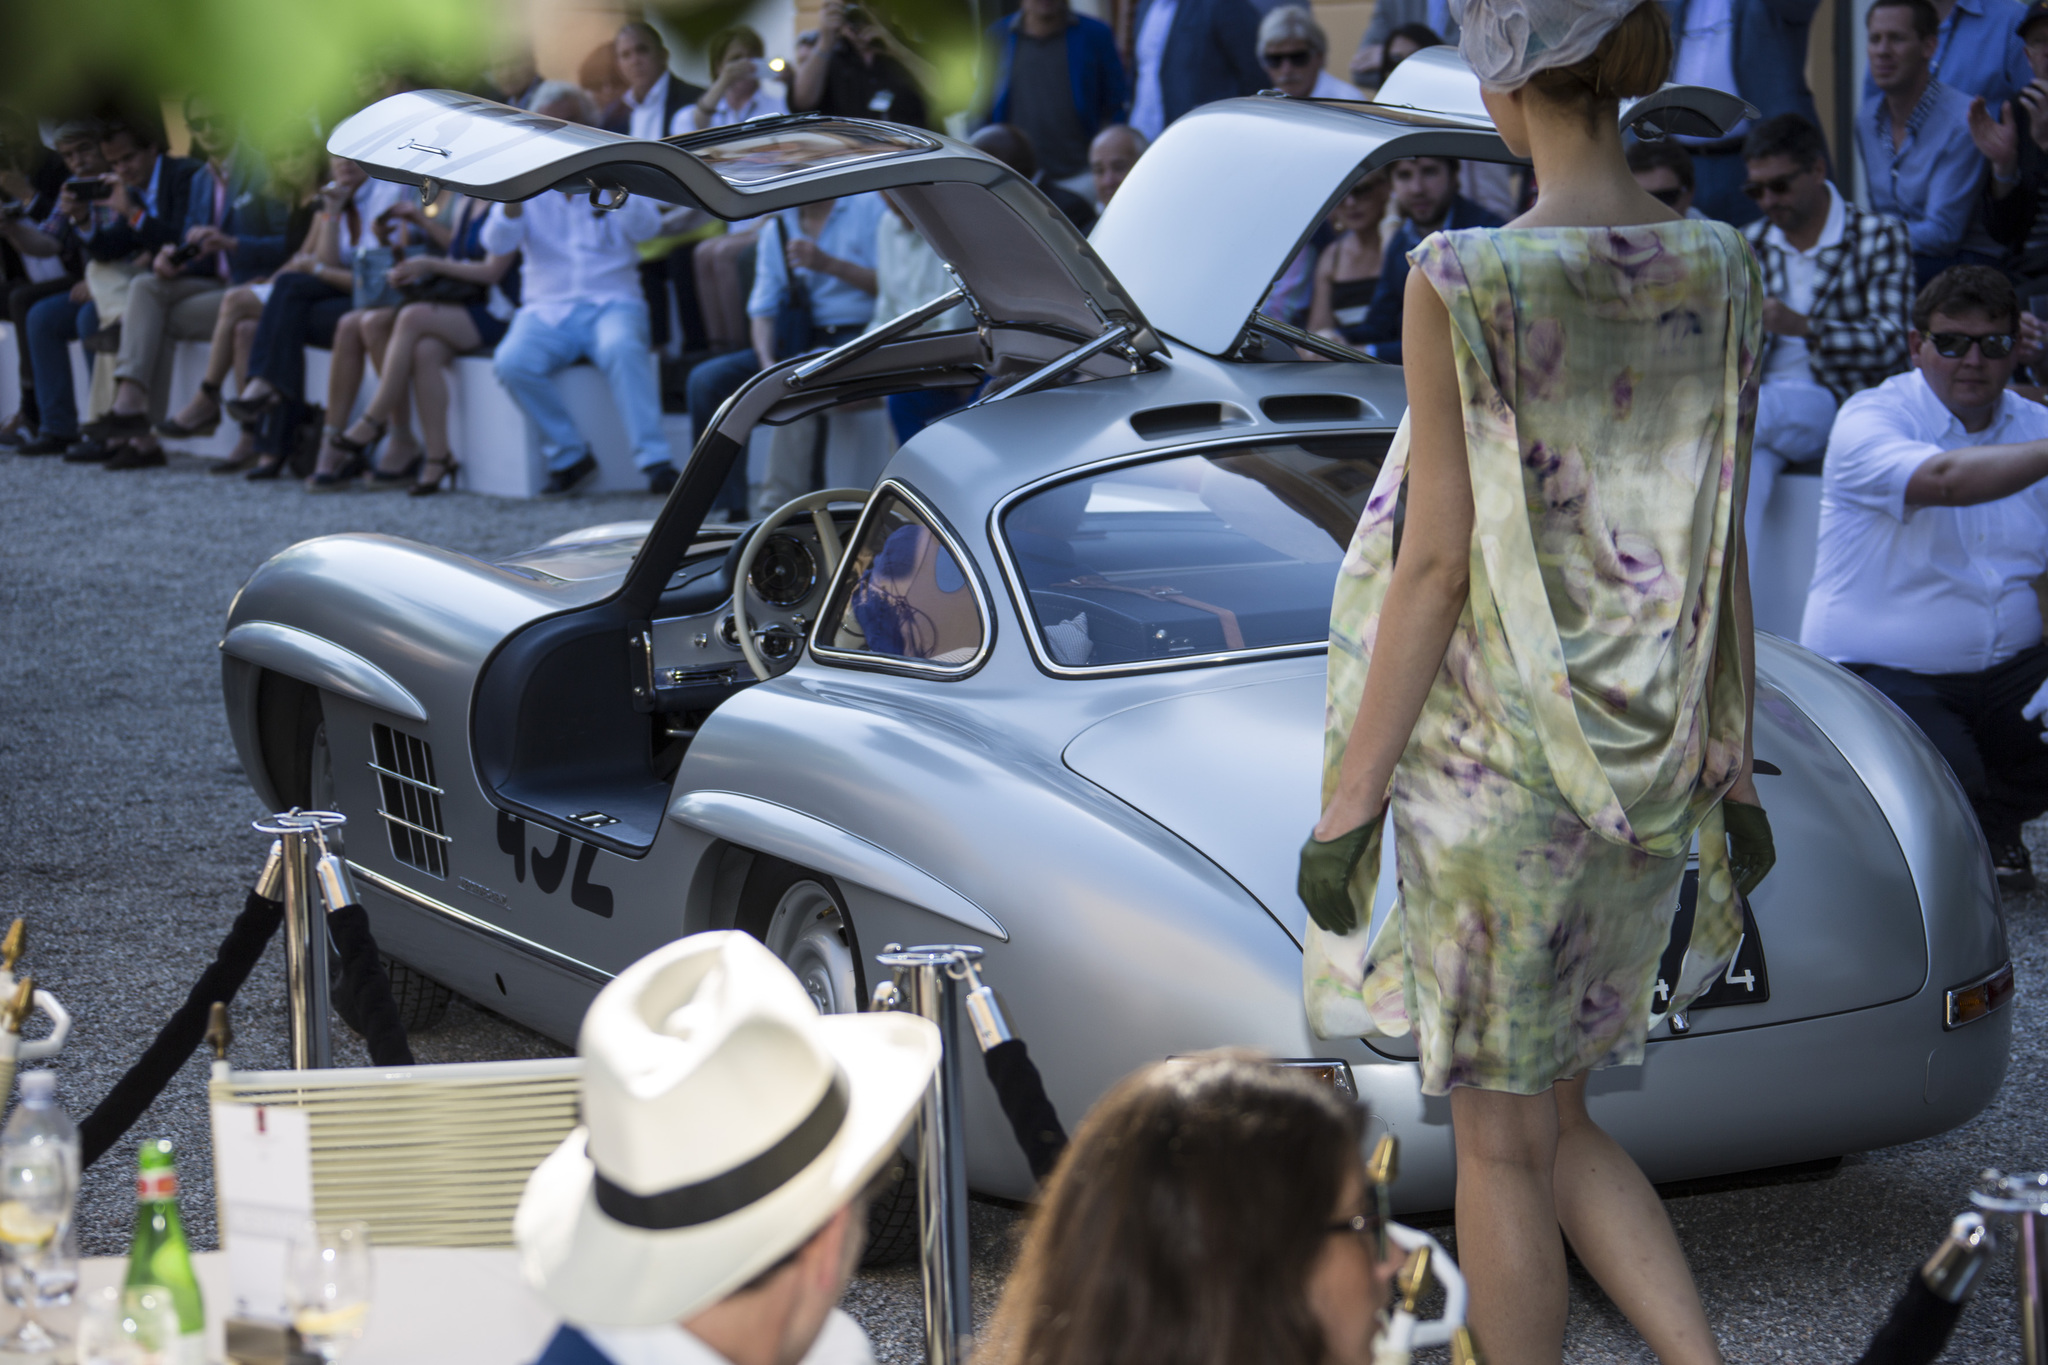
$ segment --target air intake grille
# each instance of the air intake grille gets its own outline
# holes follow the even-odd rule
[[[381,795],[380,813],[387,824],[394,858],[439,878],[447,877],[446,846],[450,841],[445,834],[441,807],[442,789],[437,785],[430,746],[425,741],[376,723],[373,727],[374,758],[370,765],[378,775]]]

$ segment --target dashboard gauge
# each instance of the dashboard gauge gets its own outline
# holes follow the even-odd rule
[[[788,608],[801,604],[811,593],[817,582],[817,563],[809,547],[795,535],[778,533],[772,535],[756,556],[749,575],[749,585],[762,601],[773,607]]]

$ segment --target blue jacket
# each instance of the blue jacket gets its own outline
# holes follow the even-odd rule
[[[1818,128],[1818,112],[1805,76],[1810,25],[1820,0],[1732,0],[1734,21],[1733,67],[1736,74],[1737,94],[1759,110],[1764,120],[1786,113],[1798,113]],[[1674,34],[1682,32],[1688,0],[1664,0]]]
[[[1257,54],[1257,31],[1261,16],[1248,0],[1178,0],[1161,63],[1160,78],[1165,123],[1170,124],[1199,105],[1229,98],[1253,95],[1269,83]],[[1133,33],[1140,31],[1152,0],[1144,0],[1134,20]]]
[[[1420,244],[1422,235],[1413,224],[1405,220],[1384,249],[1381,271],[1369,311],[1355,333],[1346,337],[1353,345],[1362,347],[1378,359],[1397,364],[1401,363],[1401,339],[1406,277],[1409,270],[1408,253]],[[1484,207],[1455,194],[1440,230],[1502,226],[1502,220]]]
[[[229,261],[233,283],[240,283],[272,272],[287,259],[286,242],[289,206],[266,194],[268,173],[258,156],[238,146],[225,163],[227,204],[221,224],[212,223],[217,179],[211,164],[202,164],[192,178],[184,224],[177,236],[181,243],[190,228],[213,225],[239,242]],[[202,258],[187,265],[185,274],[211,274],[214,264],[211,258]]]
[[[532,1365],[614,1365],[614,1361],[572,1325],[562,1324]]]
[[[1129,91],[1123,66],[1116,49],[1114,35],[1107,24],[1087,16],[1070,14],[1066,34],[1066,57],[1073,102],[1082,123],[1091,138],[1105,126],[1123,121],[1128,108]],[[984,123],[1009,123],[1011,79],[1020,16],[1013,14],[992,24],[987,32],[988,44],[994,56],[993,97],[984,102],[988,111]]]

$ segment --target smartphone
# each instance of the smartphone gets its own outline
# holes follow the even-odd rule
[[[773,60],[762,58],[757,58],[752,61],[753,76],[758,80],[763,81],[781,80],[781,73]]]
[[[203,249],[200,243],[188,242],[178,247],[172,254],[170,260],[171,265],[175,267],[181,267],[198,258],[202,253]]]
[[[93,201],[111,199],[114,187],[108,182],[95,178],[74,178],[66,181],[64,187],[80,200]]]

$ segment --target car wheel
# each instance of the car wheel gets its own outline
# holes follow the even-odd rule
[[[784,860],[758,854],[742,891],[734,926],[762,940],[797,976],[821,1014],[861,1012],[865,1007],[864,979],[856,934],[835,883],[828,877]],[[915,1164],[907,1153],[897,1153],[889,1170],[877,1181],[869,1207],[868,1237],[861,1265],[873,1267],[910,1260],[920,1246]]]

